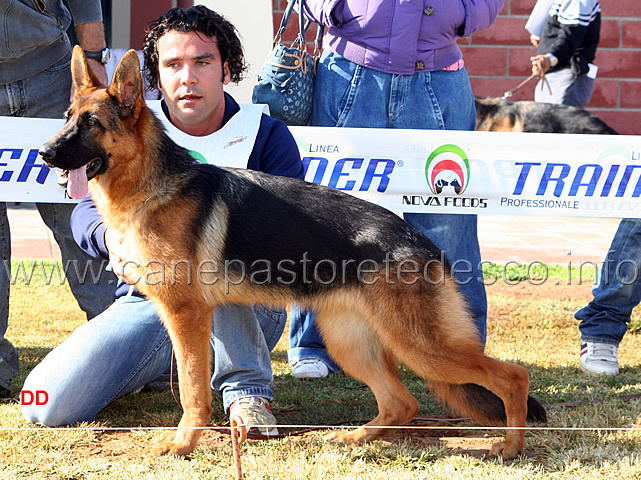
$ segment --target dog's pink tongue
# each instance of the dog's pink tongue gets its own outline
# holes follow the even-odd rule
[[[88,192],[88,182],[86,170],[86,166],[73,170],[69,171],[68,176],[67,191],[70,197],[76,199],[81,199],[87,196]]]

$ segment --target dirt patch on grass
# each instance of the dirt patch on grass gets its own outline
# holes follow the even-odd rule
[[[487,455],[492,444],[500,440],[496,433],[474,430],[456,429],[457,423],[448,422],[444,417],[443,421],[413,421],[406,427],[416,427],[416,429],[408,428],[391,433],[381,440],[387,444],[397,444],[409,442],[426,448],[431,447],[444,447],[453,452],[482,457]],[[110,432],[99,436],[93,444],[74,447],[75,453],[80,456],[89,455],[115,459],[122,457],[136,458],[150,455],[151,445],[143,440],[128,432]],[[199,448],[211,449],[232,452],[231,439],[229,434],[214,430],[208,430],[203,433]],[[317,431],[306,431],[300,433],[292,432],[289,437],[293,442],[303,443],[314,439],[318,439],[321,433]],[[268,440],[249,439],[248,442],[259,442]],[[428,431],[420,427],[429,427]]]
[[[568,300],[589,302],[592,297],[591,290],[592,286],[592,282],[588,281],[584,281],[579,284],[575,278],[570,285],[567,280],[548,280],[544,282],[540,279],[535,280],[507,283],[503,281],[499,281],[486,287],[488,298],[493,296],[514,297],[514,301],[533,300],[562,301]],[[493,313],[490,307],[488,314],[490,320]]]
[[[445,447],[453,452],[462,452],[475,456],[483,456],[487,455],[493,443],[501,440],[477,430],[470,430],[455,428],[459,426],[466,425],[459,422],[451,422],[444,418],[442,421],[432,420],[428,421],[422,420],[414,420],[403,429],[385,437],[384,441],[392,443],[408,442],[429,447]]]

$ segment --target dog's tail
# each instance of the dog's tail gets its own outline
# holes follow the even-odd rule
[[[585,110],[579,109],[577,110],[587,116],[585,123],[580,126],[584,129],[583,130],[575,133],[611,135],[619,135],[619,133],[598,117],[595,115]],[[566,132],[569,133],[573,133],[575,132]]]
[[[498,396],[482,386],[474,384],[454,384],[438,383],[432,385],[433,391],[442,402],[461,414],[468,415],[480,424],[493,425],[506,425],[506,414],[503,402]],[[545,408],[533,397],[528,396],[527,408],[528,406],[527,420],[536,423],[547,423],[547,416]]]

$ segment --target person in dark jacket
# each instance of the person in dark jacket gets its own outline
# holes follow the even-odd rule
[[[555,0],[550,8],[549,15],[540,37],[532,35],[531,40],[534,45],[538,46],[537,55],[531,58],[533,75],[545,74],[545,80],[540,81],[535,90],[535,102],[563,104],[583,108],[589,101],[592,95],[597,68],[593,63],[600,38],[601,12],[598,0]]]

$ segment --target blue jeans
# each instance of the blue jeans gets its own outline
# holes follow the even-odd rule
[[[606,343],[618,346],[628,328],[632,311],[641,301],[641,219],[623,219],[620,223],[597,279],[593,291],[593,300],[585,307],[575,313],[575,318],[582,321],[579,325],[582,341]]]
[[[474,130],[476,122],[475,102],[466,70],[453,71],[418,72],[413,75],[399,75],[387,74],[358,65],[336,54],[325,51],[318,64],[314,96],[314,104],[310,124],[316,126],[330,126],[360,128],[386,128],[446,130]],[[480,250],[477,234],[477,219],[475,215],[433,214],[413,213],[404,215],[405,220],[433,241],[435,245],[444,250],[451,263],[458,262],[454,275],[474,317],[482,342],[486,339],[487,303],[480,262]],[[324,344],[313,322],[313,313],[297,310],[292,312],[289,359],[291,365],[301,358],[318,357],[318,348]]]
[[[102,314],[76,329],[69,338],[53,350],[29,374],[23,388],[31,391],[42,390],[48,393],[49,401],[44,405],[25,405],[21,407],[24,417],[31,422],[52,426],[72,425],[84,421],[92,421],[100,410],[116,399],[136,390],[146,384],[171,371],[172,347],[168,334],[161,322],[151,301],[135,296],[119,299]],[[252,307],[228,305],[217,308],[214,314],[211,339],[214,361],[211,384],[214,389],[222,392],[225,410],[239,397],[258,396],[271,399],[273,378],[271,368],[270,352],[279,340],[286,322],[285,310],[273,311],[261,305]]]
[[[339,371],[340,367],[336,364],[325,348],[325,344],[315,323],[315,317],[314,313],[303,309],[297,305],[291,305],[291,317],[289,335],[288,363],[292,366],[300,360],[308,358],[314,358],[323,361],[328,367],[331,372]]]
[[[71,265],[67,270],[67,279],[72,292],[89,320],[104,311],[113,301],[116,282],[116,278],[111,272],[105,272],[100,261],[91,258],[78,247],[72,236],[70,225],[70,217],[74,204],[37,204],[37,208],[46,225],[51,229],[60,248],[64,265]],[[0,116],[20,116],[50,118],[62,118],[68,105],[71,85],[70,64],[71,52],[67,57],[37,75],[13,83],[0,85]],[[18,372],[18,355],[16,349],[4,336],[8,327],[11,249],[10,228],[6,212],[6,204],[0,201],[0,252],[2,263],[0,267],[0,386],[10,390],[13,380]],[[89,273],[86,280],[81,277],[87,267],[92,268],[96,274],[96,282]]]

